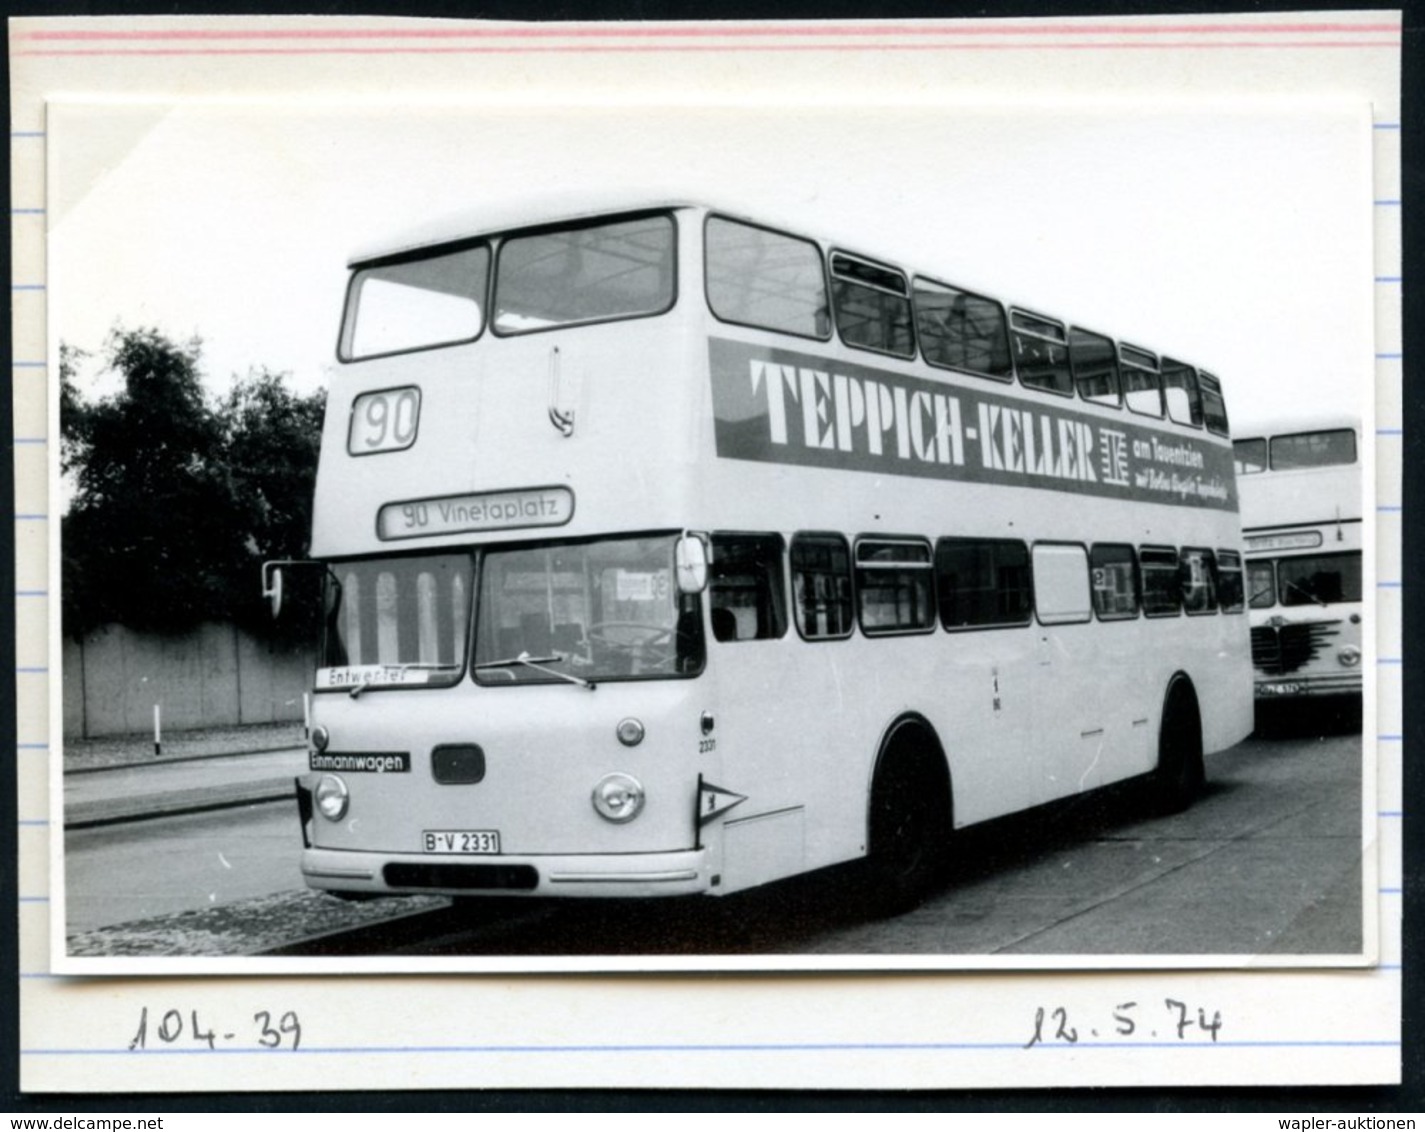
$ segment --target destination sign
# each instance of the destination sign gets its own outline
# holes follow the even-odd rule
[[[1318,531],[1258,536],[1249,536],[1245,538],[1245,548],[1250,551],[1273,551],[1316,548],[1322,545],[1324,536]]]
[[[718,457],[975,482],[1013,484],[1108,497],[1236,511],[1231,445],[1205,433],[1185,437],[1135,421],[1127,411],[1110,421],[1046,399],[1033,402],[980,390],[769,347],[711,338],[709,352]]]
[[[378,665],[368,665],[318,668],[316,672],[315,687],[319,690],[348,689],[361,689],[376,687],[423,685],[430,681],[430,669],[422,667],[409,665]]]
[[[574,494],[568,487],[553,487],[458,495],[389,503],[380,508],[377,521],[378,538],[386,541],[461,532],[474,532],[562,525],[569,522],[574,513]]]

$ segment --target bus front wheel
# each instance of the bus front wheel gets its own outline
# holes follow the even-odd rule
[[[948,800],[948,784],[928,756],[893,758],[878,772],[872,794],[869,827],[869,846],[866,876],[868,908],[877,916],[898,915],[918,907],[943,877],[947,863],[952,822]]]
[[[1160,730],[1158,761],[1149,781],[1152,806],[1156,812],[1163,814],[1177,813],[1187,808],[1201,791],[1205,783],[1201,721],[1196,696],[1189,681],[1181,676],[1170,687],[1165,704]]]

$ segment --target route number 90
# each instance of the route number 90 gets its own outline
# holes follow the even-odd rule
[[[415,386],[363,394],[354,401],[348,440],[348,453],[354,456],[409,448],[416,438],[420,408],[420,391]]]

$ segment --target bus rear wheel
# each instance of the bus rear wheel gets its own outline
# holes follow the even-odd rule
[[[866,875],[866,903],[872,914],[879,916],[899,915],[918,907],[945,876],[952,823],[948,801],[948,785],[927,757],[894,759],[878,773],[872,795],[869,828],[869,848]]]
[[[1170,687],[1164,709],[1160,730],[1158,764],[1149,779],[1150,799],[1155,812],[1163,814],[1177,813],[1187,808],[1201,792],[1205,782],[1201,721],[1196,697],[1189,682],[1184,678],[1179,678]]]

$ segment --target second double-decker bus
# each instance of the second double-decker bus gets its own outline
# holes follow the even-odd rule
[[[1250,732],[1252,702],[1236,493],[1224,400],[1218,379],[1194,366],[845,247],[691,202],[631,202],[600,210],[483,217],[380,246],[353,259],[321,450],[311,554],[325,568],[325,628],[312,711],[310,774],[299,783],[306,883],[327,892],[569,895],[721,894],[860,858],[876,903],[889,910],[915,902],[938,875],[954,829],[1138,776],[1165,807],[1186,805],[1203,779],[1203,753],[1229,747]]]
[[[1234,443],[1246,558],[1256,697],[1260,705],[1309,697],[1362,694],[1363,503],[1358,421],[1332,418],[1269,429],[1250,429]]]

